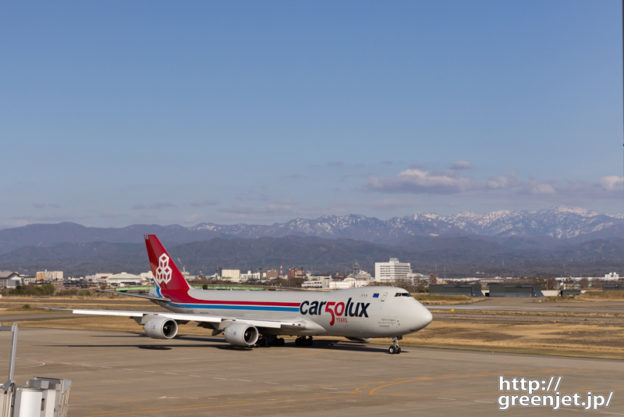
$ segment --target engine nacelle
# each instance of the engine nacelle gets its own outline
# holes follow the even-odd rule
[[[159,339],[170,339],[174,338],[177,334],[178,328],[177,322],[174,320],[169,318],[157,316],[151,316],[144,322],[144,328],[146,335],[152,338]]]
[[[234,323],[225,328],[224,332],[224,336],[227,342],[233,345],[238,346],[243,346],[247,347],[255,345],[259,337],[259,333],[256,327],[243,323]]]

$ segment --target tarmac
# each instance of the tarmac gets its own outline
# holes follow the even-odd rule
[[[405,347],[400,355],[387,355],[385,345],[319,341],[313,347],[295,347],[292,342],[283,347],[257,348],[248,350],[231,348],[219,337],[183,337],[172,340],[156,340],[134,333],[26,328],[20,328],[15,379],[19,385],[35,375],[71,379],[70,416],[233,416],[466,416],[577,415],[585,413],[608,416],[624,415],[624,361],[543,356]],[[607,396],[612,392],[609,406],[590,411],[570,407],[555,411],[547,407],[513,407],[505,411],[499,410],[499,396],[504,395],[526,395],[524,391],[499,391],[501,375],[507,380],[525,378],[548,382],[557,381],[559,395],[579,393],[584,399],[588,391]],[[8,371],[10,332],[0,332],[0,352],[6,352],[0,361],[0,374]],[[554,386],[545,394],[554,394]]]

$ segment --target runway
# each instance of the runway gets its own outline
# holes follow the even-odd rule
[[[610,406],[590,413],[597,415],[624,415],[624,361],[554,357],[407,347],[401,355],[387,355],[385,345],[318,342],[317,346],[302,349],[288,343],[285,347],[260,348],[245,350],[228,348],[221,338],[186,337],[169,341],[154,340],[132,333],[22,328],[19,334],[16,374],[17,383],[23,383],[32,376],[45,376],[71,379],[70,416],[187,416],[208,415],[231,416],[251,415],[256,416],[480,416],[497,414],[515,416],[530,414],[552,416],[554,412],[549,408],[513,409],[502,412],[498,409],[499,376],[538,379],[562,376],[559,391],[563,393],[613,393]],[[0,351],[9,352],[10,333],[0,331]],[[559,416],[585,412],[579,409],[558,410]],[[9,363],[4,358],[0,372],[6,372]]]

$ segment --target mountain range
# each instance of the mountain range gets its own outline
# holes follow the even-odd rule
[[[234,267],[244,269],[301,266],[316,272],[347,271],[355,260],[371,272],[374,262],[393,256],[411,262],[415,271],[427,273],[470,275],[478,271],[490,274],[577,274],[604,273],[624,266],[624,216],[601,214],[580,209],[557,208],[537,211],[496,211],[486,214],[464,213],[448,216],[421,214],[384,220],[359,215],[325,216],[314,219],[298,219],[270,225],[223,225],[203,223],[190,227],[175,225],[135,225],[119,228],[88,227],[73,223],[39,224],[0,230],[0,269],[18,270],[30,273],[38,269],[60,269],[77,274],[99,272],[142,271],[147,269],[141,236],[150,233],[157,234],[163,243],[181,258],[191,272],[212,273],[218,267]]]

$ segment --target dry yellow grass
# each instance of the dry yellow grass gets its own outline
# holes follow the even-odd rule
[[[624,359],[624,325],[606,326],[574,324],[517,324],[495,323],[460,323],[433,321],[426,329],[405,338],[405,343],[408,345],[514,352],[611,358]]]
[[[470,297],[462,295],[440,295],[432,294],[416,293],[412,294],[418,301],[425,305],[445,305],[466,304],[470,304],[480,302],[484,300],[484,297],[478,298]]]

